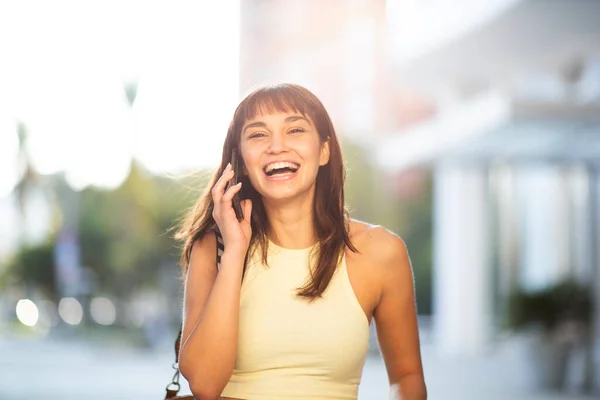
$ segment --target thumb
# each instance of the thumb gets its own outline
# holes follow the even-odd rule
[[[241,202],[242,208],[243,208],[244,218],[249,224],[251,220],[252,205],[252,201],[250,199],[246,199]]]

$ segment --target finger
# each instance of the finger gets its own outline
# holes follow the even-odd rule
[[[253,204],[252,206],[252,202],[249,198],[240,202],[243,210],[244,216],[244,220],[249,223],[250,223],[251,219],[251,215]]]
[[[231,202],[235,194],[241,190],[242,184],[240,181],[239,183],[228,188],[220,200],[224,203]]]
[[[215,184],[212,191],[213,200],[215,203],[219,201],[223,194],[226,186],[233,177],[233,171],[228,163],[228,165],[223,172],[223,173],[219,179]]]
[[[221,199],[223,195],[224,189],[224,185],[226,185],[232,177],[231,172],[231,166],[229,163],[224,170],[220,177],[212,188],[211,193],[213,201],[213,217],[216,221],[220,215],[221,203]],[[226,178],[229,176],[229,179]]]

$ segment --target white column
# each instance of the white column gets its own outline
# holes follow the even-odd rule
[[[520,201],[520,229],[522,231],[520,283],[525,290],[536,290],[545,288],[568,276],[571,262],[570,245],[570,236],[569,195],[563,167],[559,165],[542,165],[537,164],[523,166],[518,173],[518,189]]]
[[[494,186],[493,188],[497,210],[495,218],[497,233],[498,280],[497,284],[498,292],[499,309],[502,311],[506,309],[507,303],[511,292],[517,287],[518,283],[519,236],[520,238],[518,208],[516,193],[516,172],[515,167],[509,164],[501,164],[496,166],[492,169]]]
[[[488,186],[487,169],[480,166],[445,162],[437,165],[435,173],[434,222],[434,317],[435,340],[443,353],[475,353],[484,349],[489,340],[491,329],[491,314],[492,294],[490,278],[490,263],[488,237],[488,206],[487,202]]]
[[[591,347],[590,351],[586,353],[586,362],[588,369],[585,383],[595,394],[600,394],[600,165],[588,165],[589,181],[589,196],[590,210],[589,217],[590,221],[588,234],[592,243],[589,256],[592,270],[591,277],[591,284],[593,297],[594,311],[591,333]]]
[[[569,173],[569,186],[568,191],[571,195],[570,203],[571,225],[572,233],[570,236],[570,240],[572,272],[576,280],[583,284],[588,284],[594,275],[593,273],[594,265],[593,258],[594,245],[592,235],[593,234],[594,222],[591,217],[593,213],[592,195],[590,190],[592,183],[589,169],[584,165],[577,165],[570,168]]]

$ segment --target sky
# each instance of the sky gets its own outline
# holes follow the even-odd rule
[[[154,173],[176,173],[217,165],[228,124],[239,99],[239,0],[213,2],[185,1],[151,2],[138,0],[76,1],[51,1],[0,1],[0,197],[8,195],[19,176],[16,123],[23,122],[29,131],[28,146],[36,169],[43,175],[65,170],[69,183],[78,190],[91,184],[108,188],[117,187],[126,176],[131,156],[135,157]],[[128,106],[123,87],[129,82],[138,82],[138,95],[132,108]]]

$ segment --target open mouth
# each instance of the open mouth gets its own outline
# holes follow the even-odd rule
[[[263,170],[268,177],[283,177],[292,175],[297,172],[300,167],[298,164],[290,162],[284,161],[286,162],[277,162],[271,163],[264,167]]]

